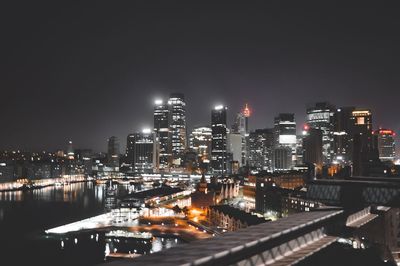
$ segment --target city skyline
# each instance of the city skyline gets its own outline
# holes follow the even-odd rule
[[[283,6],[267,3],[257,3],[243,7],[233,2],[228,8],[222,4],[206,5],[187,5],[161,4],[156,7],[150,4],[140,4],[123,8],[99,4],[94,6],[84,4],[60,9],[50,5],[34,4],[21,7],[8,2],[7,13],[3,18],[9,22],[3,38],[6,46],[0,82],[6,100],[0,107],[5,125],[0,133],[0,149],[23,149],[36,150],[61,148],[67,140],[72,139],[77,146],[105,150],[105,139],[114,135],[122,140],[130,133],[152,125],[152,103],[155,98],[166,97],[172,92],[182,92],[186,95],[188,128],[209,123],[209,111],[216,103],[228,106],[228,124],[232,123],[235,115],[244,103],[249,103],[254,113],[249,123],[251,129],[271,127],[275,116],[282,112],[295,113],[298,126],[305,121],[306,104],[327,100],[338,106],[358,106],[371,109],[374,115],[374,127],[390,128],[398,132],[400,125],[396,110],[398,102],[400,81],[397,73],[399,58],[399,39],[395,34],[399,20],[396,10],[379,4],[360,6],[348,5],[346,9],[336,6],[315,7]],[[84,14],[93,11],[90,19]]]
[[[32,151],[39,152],[43,150],[50,151],[56,151],[62,149],[67,150],[68,148],[69,142],[73,141],[74,148],[79,149],[89,148],[96,152],[103,152],[107,153],[107,142],[109,137],[115,135],[121,143],[120,144],[121,150],[120,148],[121,154],[125,153],[126,145],[126,139],[129,134],[141,132],[144,130],[153,130],[154,127],[153,122],[154,109],[162,99],[168,99],[167,95],[173,94],[177,92],[172,92],[161,97],[154,97],[152,102],[145,108],[150,109],[148,113],[142,113],[145,117],[150,117],[148,121],[134,127],[132,131],[125,132],[120,135],[116,134],[104,137],[100,146],[90,147],[84,144],[82,145],[77,144],[73,138],[65,138],[60,146],[51,147],[47,149],[45,148],[41,149],[29,148],[24,149],[23,147],[18,146],[11,148],[3,148],[3,150],[11,150]],[[238,113],[242,113],[246,107],[252,112],[249,118],[249,131],[253,131],[261,129],[272,129],[274,126],[274,118],[278,115],[284,113],[292,113],[283,111],[272,115],[271,121],[267,121],[267,125],[258,127],[254,125],[253,119],[255,119],[254,110],[251,104],[247,102],[242,104],[242,106],[235,110],[224,104],[224,105],[227,110],[227,128],[231,130],[235,123],[235,117]],[[299,115],[293,112],[296,125],[296,134],[301,136],[304,127],[307,123],[307,109],[311,107],[315,104],[323,103],[327,102],[337,109],[351,106],[357,108],[362,108],[354,105],[343,106],[337,105],[334,103],[326,101],[321,101],[317,102],[309,103],[304,106],[304,117],[299,117]],[[215,104],[209,108],[207,115],[208,115],[208,121],[200,122],[193,122],[190,118],[186,120],[189,126],[186,129],[188,136],[192,130],[198,127],[211,127],[211,122],[210,115],[211,111],[220,106],[223,106],[220,104]],[[373,119],[373,130],[389,128],[381,125],[377,126],[375,120],[377,114],[372,111]],[[390,128],[395,134],[396,143],[400,137],[397,130]],[[190,114],[190,106],[186,107],[186,112]],[[400,147],[396,147],[396,151],[400,149]],[[225,101],[214,101],[220,103]],[[371,108],[366,107],[364,108],[372,110]],[[168,105],[167,101],[163,100],[167,105]]]

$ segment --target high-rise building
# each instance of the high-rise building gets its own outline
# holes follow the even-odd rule
[[[71,140],[69,142],[68,140],[67,151],[67,158],[71,160],[75,159],[74,158],[74,153],[73,144]]]
[[[125,158],[125,163],[132,167],[133,167],[134,157],[135,136],[135,134],[129,134],[127,137],[126,151]]]
[[[352,144],[354,132],[353,133],[354,122],[352,114],[356,107],[343,107],[337,109],[334,115],[334,133],[333,151],[334,155],[333,162],[342,165],[350,165],[352,161]]]
[[[355,109],[352,113],[353,128],[352,141],[352,152],[353,174],[355,176],[364,175],[368,175],[368,166],[380,160],[379,159],[377,136],[373,136],[372,127],[372,114],[370,110],[366,109]]]
[[[327,102],[318,102],[314,106],[307,108],[307,113],[306,122],[309,127],[314,129],[318,129],[322,131],[323,159],[323,164],[329,164],[332,162],[334,155],[333,143],[334,141],[334,119],[335,107]]]
[[[242,139],[242,151],[241,160],[239,161],[240,165],[245,165],[247,162],[247,156],[248,158],[247,152],[248,150],[247,145],[249,133],[249,117],[251,116],[251,112],[249,106],[248,108],[248,104],[246,104],[242,111],[238,113],[233,124],[231,132],[235,134],[240,134]]]
[[[371,135],[372,133],[372,114],[370,110],[366,109],[356,109],[352,111],[353,129],[353,133],[356,134]]]
[[[273,171],[286,171],[291,169],[293,165],[292,154],[292,148],[288,146],[278,146],[280,147],[275,147],[273,151],[272,161],[273,167]]]
[[[218,105],[212,110],[211,115],[212,142],[211,161],[211,168],[214,173],[224,175],[227,173],[227,107],[222,105]]]
[[[155,140],[154,133],[149,129],[144,129],[142,132],[138,132],[133,134],[134,143],[133,148],[133,167],[135,172],[140,173],[152,173],[154,169],[156,162],[156,157],[154,141]]]
[[[274,124],[274,130],[275,146],[286,146],[291,147],[296,144],[296,124],[294,116],[294,114],[290,113],[282,113],[275,117]]]
[[[113,136],[108,139],[108,143],[107,156],[108,166],[116,168],[117,167],[119,167],[120,149],[119,141],[117,137]]]
[[[211,158],[211,150],[212,136],[212,132],[211,128],[207,127],[197,127],[192,130],[192,131],[190,135],[189,142],[190,149],[194,151],[196,153],[198,157],[198,161],[202,163],[209,163]]]
[[[303,146],[303,141],[305,136],[303,135],[297,135],[296,138],[296,155],[294,164],[299,166],[304,164],[303,157],[304,153]]]
[[[258,171],[266,170],[271,171],[272,169],[272,155],[274,144],[274,129],[257,129],[257,130],[250,132],[248,139],[248,164],[250,169]]]
[[[239,168],[242,164],[242,150],[243,138],[241,134],[231,132],[227,134],[227,152],[232,155],[232,160],[231,164],[236,163]]]
[[[313,164],[321,169],[322,169],[323,159],[323,130],[314,128],[307,128],[304,131],[305,137],[304,135],[303,142],[303,151],[304,153],[303,158],[303,162],[307,164]]]
[[[171,146],[170,123],[170,114],[169,105],[165,103],[161,100],[156,100],[154,108],[154,130],[156,141],[156,151],[158,159],[156,163],[156,168],[161,170],[165,169],[169,167],[171,162]]]
[[[276,154],[275,151],[273,154],[275,158],[275,163],[273,163],[275,169],[280,169],[282,166],[291,168],[295,160],[296,152],[296,144],[297,140],[296,133],[296,124],[294,114],[290,113],[280,113],[274,120],[274,149],[279,149]],[[287,149],[280,149],[282,148],[289,148],[291,151],[290,160],[287,160],[286,153]],[[279,163],[279,167],[277,168],[276,163]],[[284,164],[280,163],[284,161]],[[283,156],[284,152],[286,154]],[[286,163],[289,161],[288,165]]]
[[[377,137],[378,142],[379,158],[381,161],[385,161],[394,162],[395,160],[396,155],[395,150],[395,133],[393,130],[387,129],[380,129],[375,131],[375,134]]]
[[[184,94],[180,93],[172,93],[169,98],[168,102],[170,109],[170,119],[171,145],[171,149],[173,161],[174,165],[180,166],[183,160],[184,153],[186,149],[187,145],[186,126],[186,105],[184,97]]]
[[[251,112],[249,107],[248,104],[245,104],[245,106],[241,112],[237,113],[234,123],[232,127],[232,131],[235,133],[239,133],[240,134],[245,135],[249,133],[249,122],[248,122],[250,115],[251,117]]]

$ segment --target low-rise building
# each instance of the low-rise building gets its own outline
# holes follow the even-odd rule
[[[229,231],[235,231],[246,227],[263,223],[267,221],[267,220],[238,209],[228,205],[215,205],[209,207],[208,212],[208,218],[211,223],[216,226],[220,226]]]

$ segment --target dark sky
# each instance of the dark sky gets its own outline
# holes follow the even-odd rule
[[[87,147],[99,151],[105,150],[107,137],[115,135],[121,138],[124,147],[126,134],[152,125],[152,103],[155,97],[168,96],[170,92],[184,92],[187,99],[187,119],[189,127],[209,123],[211,107],[218,103],[228,104],[231,118],[246,101],[252,106],[253,114],[250,125],[253,129],[271,126],[273,118],[278,112],[295,112],[299,123],[303,124],[306,104],[327,99],[338,106],[352,105],[372,108],[375,127],[388,127],[400,132],[400,62],[400,7],[389,5],[389,1],[376,1],[372,4],[361,1],[353,5],[346,1],[344,5],[302,1],[287,2],[283,1],[196,1],[162,1],[158,3],[151,1],[95,1],[84,3],[77,1],[26,2],[8,1],[13,3],[1,6],[1,58],[0,63],[1,113],[0,149],[20,148],[33,150],[64,148],[67,140],[72,139],[76,147]]]

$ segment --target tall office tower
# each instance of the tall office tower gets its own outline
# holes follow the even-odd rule
[[[75,159],[74,158],[74,153],[73,144],[71,140],[69,142],[68,140],[67,151],[67,158],[71,160]]]
[[[372,133],[372,114],[370,110],[366,109],[356,109],[352,111],[353,129],[353,133],[356,134],[371,135]]]
[[[129,134],[127,137],[126,151],[125,158],[125,163],[132,167],[133,167],[134,163],[134,152],[135,138],[135,134]]]
[[[133,153],[133,165],[135,172],[140,173],[153,173],[157,158],[156,157],[155,146],[154,144],[155,140],[154,133],[149,129],[145,129],[141,132],[133,133],[134,142]]]
[[[297,143],[296,134],[296,124],[294,114],[290,113],[280,113],[274,120],[274,150],[282,147],[286,148],[287,147],[291,149],[291,154],[290,167],[292,167],[295,160],[296,152],[296,141]],[[280,155],[283,153],[281,152],[276,155]],[[285,164],[280,164],[279,167],[284,165]],[[286,164],[286,158],[284,161]],[[281,160],[283,163],[283,159]],[[282,151],[283,149],[279,150]]]
[[[171,160],[170,139],[171,141],[170,134],[170,115],[169,106],[161,100],[156,100],[154,108],[154,130],[156,141],[156,151],[158,159],[154,168],[162,170],[167,168],[170,166]]]
[[[319,129],[311,128],[307,128],[304,130],[303,147],[303,162],[307,164],[312,164],[321,169],[322,169],[323,159],[323,130]]]
[[[377,137],[379,154],[379,158],[381,161],[385,161],[394,162],[395,160],[396,155],[395,150],[395,133],[393,130],[387,129],[379,129],[374,132]]]
[[[202,163],[208,163],[210,162],[211,154],[212,132],[211,128],[207,127],[197,127],[192,130],[192,131],[190,135],[189,142],[190,149],[194,151],[197,155],[198,157],[198,161]]]
[[[273,167],[273,171],[286,171],[291,169],[293,165],[292,154],[292,148],[288,146],[280,146],[274,148],[273,153],[272,161]]]
[[[327,102],[319,102],[314,106],[307,108],[306,122],[310,128],[318,129],[322,131],[323,153],[323,164],[329,164],[333,161],[334,153],[333,145],[334,139],[334,119],[335,107]]]
[[[248,151],[247,144],[249,133],[249,118],[251,114],[250,107],[249,109],[248,104],[246,104],[242,111],[238,113],[233,124],[231,132],[235,134],[240,134],[242,139],[241,142],[242,142],[241,159],[239,162],[240,165],[245,165],[247,161],[247,156],[248,158],[247,151]]]
[[[370,110],[366,109],[357,109],[352,112],[353,130],[352,152],[353,168],[353,176],[364,175],[368,175],[368,165],[379,160],[379,156],[377,144],[377,137],[372,134],[372,114]]]
[[[108,143],[107,156],[108,166],[113,167],[119,167],[120,148],[119,142],[117,138],[118,137],[113,136],[108,139]]]
[[[251,112],[249,107],[247,103],[246,102],[245,106],[241,112],[237,113],[237,114],[236,118],[232,127],[232,131],[235,133],[239,133],[240,134],[245,135],[249,133],[249,117],[251,116]]]
[[[243,113],[244,112],[238,112],[235,118],[234,122],[232,126],[232,131],[233,133],[237,133],[245,135],[247,130],[246,127],[246,118]]]
[[[171,144],[171,150],[172,154],[173,164],[178,166],[182,165],[184,153],[187,145],[186,126],[186,105],[184,97],[184,94],[180,93],[172,93],[169,98],[168,102],[170,109],[170,120]]]
[[[353,130],[354,122],[352,118],[352,114],[356,107],[343,107],[337,109],[334,115],[334,143],[333,147],[334,155],[333,161],[341,165],[350,165],[352,161],[352,148],[353,134],[354,136]]]
[[[227,107],[220,105],[214,108],[211,113],[211,119],[212,139],[211,162],[211,167],[212,171],[216,174],[225,175],[227,172],[227,121]]]
[[[303,135],[297,135],[296,138],[296,155],[294,164],[297,165],[302,165],[304,164],[303,157],[304,153],[303,146],[303,141],[305,136]]]
[[[248,139],[248,163],[249,167],[253,170],[260,171],[264,170],[271,171],[272,169],[272,153],[274,145],[274,129],[257,129],[257,130],[250,132]]]
[[[239,168],[242,164],[242,153],[243,137],[241,134],[237,133],[229,132],[227,135],[227,152],[231,154],[232,156],[232,162],[230,163],[235,163]]]

